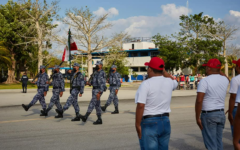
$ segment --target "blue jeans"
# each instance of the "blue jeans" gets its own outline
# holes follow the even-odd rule
[[[161,117],[155,117],[151,118],[143,119],[141,123],[142,137],[139,141],[140,141],[140,144],[141,150],[168,150],[169,140],[170,140],[171,128],[169,117],[165,116]]]
[[[226,119],[225,116],[224,111],[216,111],[218,112],[202,113],[201,115],[201,119],[203,127],[202,134],[204,142],[206,149],[211,150],[222,150],[223,148],[222,139],[222,135],[225,124]]]
[[[232,113],[234,120],[237,112],[237,108],[236,106],[233,110],[233,111]],[[231,124],[231,128],[232,134],[232,136],[234,132],[234,128]],[[240,141],[239,142],[240,144]]]

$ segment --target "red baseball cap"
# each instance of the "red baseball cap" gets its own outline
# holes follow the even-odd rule
[[[233,63],[240,67],[240,59],[236,60],[238,61],[234,60],[231,62]]]
[[[215,68],[220,69],[221,67],[221,62],[217,59],[210,59],[207,64],[203,64],[202,66],[207,66],[211,68]]]
[[[150,61],[151,62],[147,62],[146,61],[145,66],[148,66],[154,69],[159,70],[163,70],[165,66],[165,64],[163,60],[161,58],[157,57],[153,57]]]

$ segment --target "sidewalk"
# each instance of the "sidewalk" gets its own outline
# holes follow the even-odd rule
[[[20,93],[23,91],[20,89],[14,89],[12,90],[0,90],[0,107],[19,106],[22,104],[29,104],[29,103],[35,95],[37,92],[37,90],[35,89],[30,89],[29,88],[28,93]],[[137,89],[137,87],[124,87],[119,90],[118,97],[120,101],[123,100],[127,100],[134,101],[135,96]],[[172,96],[174,97],[185,96],[195,96],[196,94],[196,90],[176,90],[175,92],[174,90]],[[82,97],[78,97],[78,101],[81,102],[88,102],[90,101],[92,96],[92,92],[91,88],[86,88]],[[70,94],[69,93],[69,88],[66,88],[66,91],[64,92],[63,97],[60,98],[61,103],[65,103]],[[101,98],[101,101],[107,101],[109,94],[109,90],[105,91],[107,92],[104,92]],[[45,98],[47,104],[49,103],[52,95],[52,90],[51,88],[48,92],[46,97]],[[35,103],[38,104],[39,104],[39,102]],[[102,102],[102,106],[104,103]]]

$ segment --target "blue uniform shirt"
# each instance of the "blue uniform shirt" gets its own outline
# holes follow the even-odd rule
[[[118,90],[119,88],[120,86],[121,88],[121,80],[120,82],[121,78],[121,75],[117,72],[113,73],[111,72],[109,76],[109,82],[110,86],[116,86]]]
[[[47,74],[45,72],[42,74],[40,74],[36,83],[38,87],[40,87],[44,89],[44,91],[48,91],[49,87],[49,85],[45,82],[48,82],[49,78]]]
[[[94,87],[99,87],[99,89],[101,93],[106,90],[106,75],[104,71],[102,70],[98,71],[97,72],[94,76],[91,82],[91,85]]]

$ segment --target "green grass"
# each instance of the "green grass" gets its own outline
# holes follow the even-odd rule
[[[13,84],[0,84],[0,90],[3,89],[22,89],[22,83],[17,83]],[[30,89],[37,89],[37,85],[33,84],[30,82],[28,82],[28,84],[27,88]],[[70,83],[65,83],[65,88],[70,88]],[[122,85],[122,87],[130,87],[127,85]],[[85,86],[85,88],[92,88],[89,86]],[[107,86],[108,87],[109,87],[108,83]],[[52,88],[52,86],[49,87]]]

